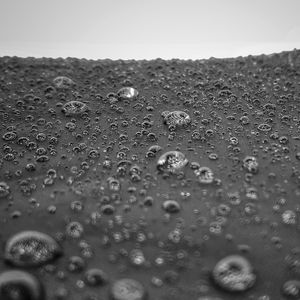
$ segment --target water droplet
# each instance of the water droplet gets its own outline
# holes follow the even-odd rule
[[[82,271],[85,267],[85,263],[84,259],[78,256],[71,256],[69,259],[67,269],[71,272],[78,272]]]
[[[182,111],[164,111],[162,114],[163,120],[164,118],[164,123],[167,125],[169,130],[174,130],[178,127],[186,127],[191,123],[191,119],[189,115],[186,113]]]
[[[16,266],[24,267],[35,266],[39,266],[49,262],[62,254],[62,249],[54,239],[50,236],[44,233],[36,231],[22,231],[12,236],[7,242],[5,248],[5,260],[10,263]]]
[[[181,208],[180,209],[180,205],[177,201],[173,200],[168,200],[164,201],[162,206],[165,211],[169,213],[175,213],[179,212]]]
[[[17,133],[12,131],[8,132],[7,131],[4,135],[3,133],[2,139],[6,141],[12,141],[16,139],[17,137]]]
[[[3,300],[42,300],[45,298],[43,286],[37,278],[29,273],[24,271],[13,270],[11,271],[6,271],[0,274],[0,299]]]
[[[127,278],[123,279],[121,279],[114,282],[112,286],[110,291],[112,299],[115,300],[144,300],[146,297],[146,291],[143,285],[139,282],[133,279]]]
[[[73,86],[75,85],[74,81],[71,79],[65,76],[57,76],[53,81],[54,86],[58,89],[68,89]]]
[[[282,291],[283,295],[288,297],[290,299],[300,299],[300,281],[298,280],[288,280],[283,284]]]
[[[85,278],[85,283],[90,286],[101,286],[105,285],[108,281],[108,277],[106,273],[102,270],[97,268],[93,268],[88,270],[87,270],[84,276]]]
[[[124,100],[130,100],[136,98],[138,95],[138,91],[135,89],[131,87],[122,87],[117,93],[119,99]]]
[[[194,172],[198,179],[200,183],[205,184],[209,184],[213,182],[214,180],[214,175],[211,169],[207,167],[200,167],[200,168],[195,170]]]
[[[9,185],[5,182],[0,182],[0,198],[3,198],[9,195],[10,193],[10,189]]]
[[[258,125],[258,130],[262,131],[263,132],[267,132],[271,130],[272,128],[269,124],[263,123]]]
[[[84,103],[80,101],[73,100],[64,104],[62,111],[66,116],[75,116],[83,114],[85,112],[89,111],[89,107]]]
[[[214,268],[212,274],[214,282],[219,286],[224,289],[228,291],[237,292],[241,292],[246,290],[252,287],[256,280],[256,276],[253,272],[253,269],[249,261],[243,257],[238,255],[232,255],[224,258],[219,261]]]
[[[145,262],[145,258],[143,252],[139,249],[135,249],[131,250],[129,257],[130,257],[130,260],[133,265],[140,266],[144,264]]]
[[[297,217],[295,212],[291,210],[287,210],[282,213],[282,222],[285,224],[292,225],[296,224],[296,217]]]
[[[259,166],[256,158],[252,156],[246,156],[243,161],[243,167],[249,172],[255,174],[258,172],[258,168]]]
[[[74,221],[75,222],[70,222],[66,227],[66,233],[69,237],[74,238],[80,238],[82,235],[84,231],[82,224],[78,222]]]
[[[160,156],[157,163],[157,169],[162,172],[173,173],[175,173],[182,169],[183,167],[187,165],[188,161],[183,153],[178,151],[169,151]]]

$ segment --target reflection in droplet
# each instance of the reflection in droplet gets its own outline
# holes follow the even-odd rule
[[[128,100],[136,98],[138,95],[138,91],[135,89],[131,87],[124,87],[122,88],[117,92],[118,98],[122,100],[123,98],[124,100],[126,99]]]

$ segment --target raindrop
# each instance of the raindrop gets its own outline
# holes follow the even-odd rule
[[[87,270],[84,276],[85,278],[85,283],[90,286],[101,286],[105,285],[108,281],[108,277],[106,273],[102,270],[97,268],[93,268],[88,270]]]
[[[224,258],[219,261],[214,268],[212,274],[214,282],[219,286],[224,289],[228,291],[237,292],[241,292],[246,290],[252,287],[256,280],[256,276],[253,272],[253,269],[249,261],[243,257],[238,255],[232,255]]]
[[[53,81],[54,86],[58,89],[68,89],[73,86],[75,85],[74,81],[71,79],[65,76],[57,76]]]
[[[5,182],[0,182],[0,198],[3,198],[9,195],[10,193],[10,189],[9,185]]]
[[[81,223],[74,221],[75,222],[70,222],[66,227],[66,233],[69,237],[74,238],[80,238],[82,235],[84,231],[83,226],[82,227]]]
[[[169,151],[160,156],[157,163],[157,169],[162,172],[173,173],[175,173],[182,169],[183,167],[187,165],[188,161],[183,153],[178,151]]]
[[[2,137],[3,140],[8,141],[12,141],[16,139],[17,137],[17,136],[16,132],[10,131],[11,132],[6,132]]]
[[[37,278],[29,273],[24,271],[14,270],[6,271],[0,274],[0,299],[3,300],[42,300],[45,298],[43,286]]]
[[[168,126],[169,130],[174,130],[178,127],[186,127],[191,123],[191,119],[189,115],[186,113],[182,111],[164,111],[162,114],[163,120],[164,118],[164,123]]]
[[[290,210],[287,210],[282,213],[282,222],[285,224],[292,225],[296,224],[296,213],[294,211]]]
[[[34,266],[39,266],[47,263],[62,254],[62,249],[58,244],[52,237],[47,234],[36,231],[22,231],[12,236],[7,242],[5,248],[5,260],[15,266],[25,267]]]
[[[205,184],[209,184],[213,182],[214,180],[214,175],[211,169],[207,167],[200,167],[200,168],[195,170],[194,172],[198,179],[200,183]]]
[[[80,101],[73,100],[64,104],[62,111],[66,116],[73,116],[80,115],[89,110],[89,107],[84,103]]]
[[[180,209],[180,205],[177,201],[173,200],[168,200],[164,201],[162,206],[165,211],[169,213],[175,213],[179,212],[181,208]]]
[[[138,91],[135,89],[131,87],[122,87],[117,93],[119,99],[122,100],[130,100],[136,98],[138,95]]]
[[[145,299],[147,294],[145,289],[143,285],[139,282],[133,279],[127,278],[123,278],[125,279],[116,280],[118,281],[114,282],[111,288],[110,293],[113,300],[141,300]]]
[[[67,269],[71,272],[78,272],[82,271],[85,267],[85,263],[84,259],[78,256],[71,256],[69,259]]]
[[[130,255],[130,260],[132,264],[136,266],[140,266],[144,264],[145,262],[145,258],[143,252],[139,249],[135,249],[131,250],[129,257]]]
[[[298,280],[289,280],[285,282],[282,287],[282,291],[283,295],[288,297],[290,299],[300,299],[300,281]]]
[[[267,132],[271,130],[272,128],[269,124],[263,123],[259,125],[258,126],[258,130],[262,131],[263,132]]]
[[[249,172],[255,174],[258,172],[258,168],[259,166],[256,158],[252,156],[246,156],[243,161],[243,167]]]

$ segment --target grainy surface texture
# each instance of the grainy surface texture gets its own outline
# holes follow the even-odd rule
[[[46,299],[99,300],[106,299],[137,300],[141,299],[170,300],[256,299],[261,300],[300,299],[300,50],[266,56],[190,61],[175,60],[127,61],[32,58],[0,57],[0,242],[0,300],[41,300]]]

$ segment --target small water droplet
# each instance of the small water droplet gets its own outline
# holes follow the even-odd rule
[[[165,201],[164,201],[162,206],[165,211],[169,213],[175,213],[179,212],[181,208],[179,203],[177,201],[173,200],[167,200]]]
[[[249,172],[255,174],[258,172],[258,168],[259,166],[256,158],[252,156],[246,156],[243,161],[243,167]]]
[[[105,285],[108,281],[108,275],[102,270],[97,268],[94,268],[87,270],[84,276],[85,278],[85,283],[90,286],[101,286]]]
[[[284,283],[282,288],[282,292],[284,296],[288,297],[288,299],[300,299],[300,281],[298,280],[289,280]]]
[[[0,182],[0,198],[2,198],[7,197],[10,193],[10,189],[9,185],[5,182]]]

